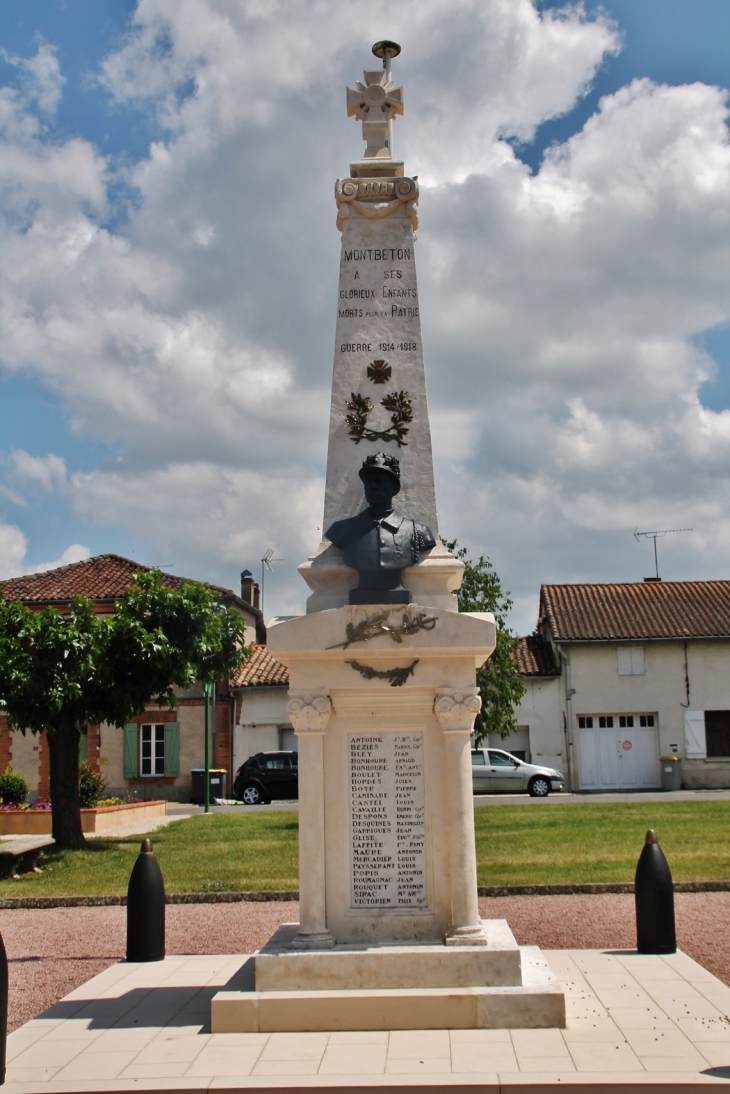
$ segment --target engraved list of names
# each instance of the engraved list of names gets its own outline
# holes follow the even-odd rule
[[[421,733],[353,734],[349,739],[352,850],[352,901],[355,908],[414,909],[426,907],[425,828],[423,768],[423,737]]]

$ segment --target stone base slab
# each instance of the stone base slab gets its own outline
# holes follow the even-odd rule
[[[255,957],[255,982],[257,991],[303,991],[464,988],[506,986],[517,987],[521,985],[521,952],[506,920],[489,920],[484,922],[485,945],[451,947],[443,945],[338,945],[326,951],[294,951],[290,948],[295,941],[298,924],[284,924]]]
[[[709,1088],[728,1089],[730,989],[682,952],[664,957],[584,949],[543,953],[565,989],[567,1019],[566,1028],[290,1033],[210,1033],[207,1022],[211,993],[237,987],[253,985],[253,959],[242,954],[169,956],[163,961],[138,965],[122,961],[108,968],[7,1037],[8,1075],[2,1094],[271,1094],[325,1091],[329,1094],[422,1094],[509,1094],[637,1094],[652,1089],[659,1094],[700,1094]]]
[[[211,1032],[216,1033],[252,1033],[380,1030],[565,1028],[565,998],[563,990],[537,947],[521,947],[522,987],[393,988],[389,989],[368,988],[343,990],[221,991],[214,996],[211,1005]],[[462,955],[465,951],[460,949],[452,952]]]

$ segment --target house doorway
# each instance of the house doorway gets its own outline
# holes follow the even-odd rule
[[[655,714],[625,714],[621,715],[580,715],[578,720],[579,770],[580,790],[640,789],[651,789],[660,787],[660,776],[657,719]]]

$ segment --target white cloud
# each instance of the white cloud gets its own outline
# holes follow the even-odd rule
[[[87,141],[53,141],[32,109],[31,92],[0,97],[6,144],[2,167],[9,218],[3,231],[2,358],[6,370],[32,370],[68,402],[77,432],[119,445],[120,460],[69,480],[68,495],[79,514],[104,526],[121,525],[179,570],[231,583],[271,545],[286,557],[272,582],[276,611],[298,610],[307,592],[293,569],[318,543],[339,249],[330,186],[361,147],[359,127],[344,117],[344,89],[369,62],[368,42],[387,35],[404,43],[394,71],[406,86],[406,115],[396,123],[396,148],[423,183],[418,258],[442,529],[492,557],[520,605],[520,628],[541,581],[641,577],[644,555],[629,535],[638,524],[697,528],[663,555],[679,576],[719,576],[728,566],[730,411],[719,415],[700,406],[697,390],[714,365],[694,344],[695,334],[730,319],[730,163],[723,92],[703,85],[664,87],[640,79],[604,100],[587,125],[532,174],[499,135],[529,139],[540,122],[570,109],[619,39],[606,19],[587,20],[579,6],[539,14],[528,0],[376,2],[353,20],[351,6],[330,1],[256,4],[251,0],[141,0],[128,39],[103,67],[102,79],[122,110],[153,103],[172,134],[138,164],[117,174]],[[108,183],[115,178],[138,188],[139,204],[121,228],[105,227]],[[29,456],[24,475],[46,490],[63,488],[62,470]],[[46,53],[35,67],[53,69]]]
[[[22,563],[25,556],[28,544],[27,538],[18,527],[0,520],[0,580],[18,576],[23,572]]]
[[[26,574],[42,572],[89,558],[90,552],[88,547],[78,544],[73,544],[66,548],[58,559],[29,566],[25,562],[28,546],[28,539],[18,527],[0,520],[0,580],[17,577]]]
[[[73,544],[64,550],[60,557],[54,561],[38,563],[30,567],[26,566],[23,570],[24,574],[39,573],[54,569],[88,559],[90,556],[89,548],[80,544]]]
[[[321,538],[322,483],[292,465],[283,473],[265,475],[252,471],[222,467],[212,463],[192,463],[181,461],[138,473],[112,467],[89,474],[74,474],[71,485],[77,510],[103,526],[122,523],[142,535],[158,565],[163,557],[165,566],[198,578],[219,579],[232,586],[243,567],[254,569],[257,561],[271,545],[288,563],[270,581],[276,583],[277,603],[295,611],[302,599],[301,579],[292,570],[315,549]]]
[[[21,449],[11,451],[11,475],[14,480],[37,485],[48,493],[53,491],[64,492],[66,487],[67,473],[65,460],[54,454],[50,454],[44,457],[33,456]]]
[[[420,163],[425,182],[460,178],[500,162],[504,151],[493,141],[498,133],[530,140],[540,122],[570,110],[607,54],[619,51],[619,35],[605,16],[587,19],[582,3],[538,14],[530,0],[459,0],[446,8],[437,0],[415,0],[395,6],[386,0],[374,0],[353,19],[351,5],[333,2],[241,3],[237,0],[140,0],[136,26],[124,47],[105,61],[103,75],[105,86],[122,102],[148,100],[156,101],[160,116],[180,138],[171,159],[159,148],[149,164],[148,178],[201,151],[210,153],[218,136],[268,129],[279,133],[296,106],[307,106],[306,134],[312,146],[326,147],[335,112],[342,114],[343,82],[360,78],[360,68],[379,66],[363,44],[386,35],[405,44],[396,75],[407,82],[408,125],[397,124],[398,154]],[[179,104],[178,91],[192,85],[196,93]]]
[[[40,45],[35,56],[30,58],[15,56],[2,49],[0,53],[6,63],[18,69],[22,77],[21,81],[24,98],[36,105],[45,115],[54,113],[60,100],[65,79],[62,75],[54,47],[47,43]]]

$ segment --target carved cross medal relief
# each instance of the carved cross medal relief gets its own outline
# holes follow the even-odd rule
[[[390,365],[384,360],[374,360],[372,364],[367,367],[367,378],[376,384],[384,384],[391,378],[392,370]]]

